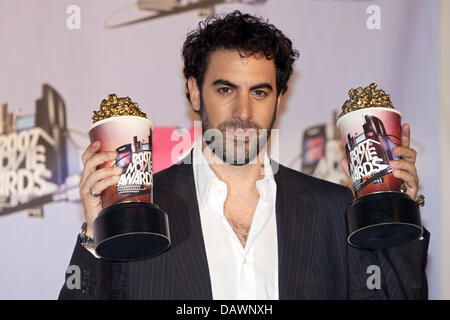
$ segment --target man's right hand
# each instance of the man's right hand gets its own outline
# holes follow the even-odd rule
[[[83,204],[85,217],[87,225],[86,235],[93,239],[93,222],[102,209],[101,197],[94,197],[89,193],[100,194],[107,188],[117,183],[118,182],[123,169],[120,167],[108,167],[97,169],[97,167],[105,162],[113,161],[117,155],[117,151],[109,152],[97,152],[100,147],[100,142],[96,141],[89,146],[82,155],[83,169],[80,184],[80,188],[79,193]]]

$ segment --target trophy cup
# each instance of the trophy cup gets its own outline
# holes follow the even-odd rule
[[[123,168],[119,181],[102,192],[101,197],[103,209],[95,220],[93,226],[95,251],[98,255],[107,259],[125,261],[147,258],[158,254],[166,250],[170,245],[170,238],[167,214],[162,211],[157,205],[153,204],[153,179],[152,160],[153,156],[152,141],[152,123],[140,109],[137,103],[132,102],[129,97],[119,99],[115,94],[111,94],[101,102],[100,111],[95,111],[92,117],[93,123],[89,129],[90,142],[101,141],[100,151],[117,151],[118,155],[114,161],[104,163],[99,168],[111,166],[119,166]]]
[[[390,100],[390,96],[382,90],[376,90],[377,85],[373,83],[364,88],[351,89],[349,93],[350,99],[345,102],[337,123],[345,149],[355,197],[347,211],[347,223],[349,231],[348,241],[352,246],[368,249],[377,249],[388,248],[404,244],[421,237],[423,231],[421,223],[419,205],[405,193],[400,192],[402,181],[394,176],[388,161],[400,159],[391,151],[396,146],[401,145],[401,113],[394,108]]]

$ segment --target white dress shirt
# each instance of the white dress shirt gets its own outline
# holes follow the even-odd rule
[[[279,298],[278,289],[278,252],[275,208],[276,192],[276,185],[267,153],[264,157],[264,178],[255,183],[260,196],[256,207],[245,247],[241,243],[236,234],[224,216],[224,205],[227,195],[227,184],[219,180],[209,165],[202,151],[201,137],[195,142],[193,152],[193,169],[202,229],[210,275],[213,299],[218,300],[224,299],[229,300],[233,299],[266,300]]]

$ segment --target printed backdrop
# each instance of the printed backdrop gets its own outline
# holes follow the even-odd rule
[[[281,164],[342,184],[349,183],[338,165],[342,149],[335,125],[336,116],[347,97],[348,90],[375,82],[389,93],[394,104],[412,128],[412,145],[418,152],[417,165],[422,193],[426,194],[426,206],[422,211],[423,223],[432,232],[428,268],[430,298],[441,298],[440,276],[441,266],[439,169],[438,44],[439,2],[435,0],[377,0],[196,0],[48,0],[44,1],[0,0],[0,235],[0,299],[56,299],[59,293],[79,229],[84,219],[78,191],[81,167],[80,155],[89,143],[88,132],[92,112],[111,93],[130,97],[140,105],[155,125],[153,136],[155,172],[170,165],[172,148],[184,139],[189,143],[194,139],[193,126],[194,115],[185,97],[185,84],[182,74],[181,47],[186,35],[207,15],[238,9],[266,17],[289,36],[300,53],[276,126],[280,129],[278,149]]]

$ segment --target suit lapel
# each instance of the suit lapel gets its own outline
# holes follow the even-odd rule
[[[176,291],[182,291],[180,296],[198,300],[205,299],[212,299],[212,292],[209,271],[200,218],[192,167],[192,164],[179,164],[175,180],[174,193],[184,200],[184,205],[180,206],[183,212],[177,213],[177,219],[168,223],[173,223],[173,235],[172,239],[174,244],[180,247],[176,251],[177,274],[176,281]]]
[[[277,185],[276,210],[277,234],[278,241],[279,283],[279,296],[280,300],[287,299],[306,299],[306,282],[308,275],[313,245],[313,238],[315,230],[317,202],[306,195],[307,186],[298,185],[299,178],[295,179],[295,183],[289,181],[292,176],[288,176],[285,168],[280,166],[275,178]]]

